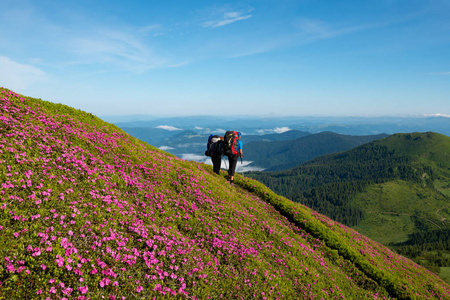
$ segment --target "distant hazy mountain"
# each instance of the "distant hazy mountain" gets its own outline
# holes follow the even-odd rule
[[[246,144],[259,141],[260,142],[265,142],[282,141],[291,140],[307,136],[312,134],[308,132],[297,130],[290,130],[285,132],[259,135],[245,135],[241,138]]]
[[[307,135],[297,139],[291,140],[279,140],[275,142],[268,142],[264,141],[258,142],[252,142],[245,146],[245,153],[246,159],[253,161],[253,165],[265,168],[265,171],[277,171],[290,169],[318,156],[348,150],[366,143],[389,136],[385,134],[366,136],[355,136],[343,135],[331,132],[320,133]]]
[[[244,156],[247,161],[253,161],[250,167],[259,169],[263,168],[269,171],[278,170],[285,170],[296,166],[308,160],[321,155],[331,153],[347,150],[365,143],[388,136],[386,135],[362,136],[349,136],[328,132],[313,134],[307,132],[296,130],[290,130],[282,133],[275,133],[259,135],[243,135],[242,140],[244,144],[245,153]],[[175,130],[171,131],[159,128],[143,127],[124,127],[123,130],[135,137],[152,145],[160,148],[170,153],[180,157],[185,157],[186,154],[192,154],[198,158],[204,156],[207,140],[210,134],[206,134],[197,129],[187,130]]]
[[[127,119],[123,119],[114,123],[120,127],[156,127],[160,125],[167,125],[179,127],[185,129],[197,127],[205,127],[216,126],[226,124],[233,124],[231,120],[223,118],[218,117],[206,116],[188,116],[184,117],[176,117],[154,118],[150,118],[147,120],[142,120],[142,118],[134,120]]]
[[[146,127],[155,128],[160,125],[175,126],[182,130],[195,130],[207,134],[218,131],[233,130],[241,131],[246,135],[258,135],[282,132],[288,129],[316,133],[327,131],[348,135],[371,135],[384,133],[391,134],[405,132],[423,132],[432,131],[450,136],[450,117],[442,115],[437,115],[433,116],[386,117],[253,117],[237,116],[233,117],[225,116],[202,116],[162,118],[147,116],[149,117],[142,116],[104,117],[105,120],[112,122],[121,128],[140,127]]]
[[[175,132],[170,131],[158,128],[146,127],[123,127],[122,129],[129,134],[151,145],[158,146],[160,145],[161,141],[175,134]]]
[[[450,136],[450,117],[442,116],[418,116],[414,117],[389,117],[367,118],[346,118],[337,119],[336,122],[326,122],[326,120],[321,124],[306,126],[305,130],[312,132],[323,131],[331,131],[343,134],[358,135],[365,135],[381,133],[385,133],[392,134],[397,133],[420,132],[435,132]],[[297,128],[293,126],[292,128]]]
[[[122,129],[131,135],[156,147],[163,147],[164,150],[178,156],[189,153],[199,155],[204,155],[208,138],[211,133],[203,133],[203,131],[198,129],[169,131],[161,128],[141,127],[123,127]],[[244,135],[242,138],[244,143],[248,143],[251,141],[280,141],[293,139],[310,135],[310,133],[296,130],[291,130],[286,132],[278,134],[274,133],[270,134],[256,135]],[[220,135],[224,133],[216,133]]]

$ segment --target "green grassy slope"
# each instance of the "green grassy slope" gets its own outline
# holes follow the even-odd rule
[[[161,151],[126,134],[118,128],[91,115],[69,107],[22,96],[0,88],[0,299],[124,299],[251,299],[365,299],[449,299],[450,286],[429,271],[394,253],[385,247],[328,218],[278,195],[254,180],[237,176],[235,188],[222,177],[213,173],[210,166],[182,160]]]
[[[296,198],[300,201],[307,201],[304,197],[318,200],[326,194],[325,201],[338,206],[350,200],[351,196],[362,191],[366,186],[400,179],[413,183],[418,184],[427,189],[432,189],[444,195],[448,194],[450,186],[450,137],[435,133],[414,133],[412,134],[397,134],[384,139],[378,140],[345,152],[319,157],[291,170],[280,172],[256,172],[250,175],[267,185],[274,190],[289,197]],[[346,199],[339,199],[346,193]]]
[[[365,191],[356,195],[354,201],[354,206],[366,212],[366,217],[358,225],[353,227],[359,232],[370,237],[375,240],[384,244],[388,244],[406,242],[409,235],[417,231],[428,231],[441,229],[450,227],[450,219],[446,209],[450,207],[450,202],[448,198],[430,189],[425,189],[420,185],[401,180],[396,180],[384,183],[372,185],[366,188]]]

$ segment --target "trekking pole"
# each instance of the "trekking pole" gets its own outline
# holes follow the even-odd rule
[[[228,169],[226,161],[224,157],[222,157],[225,164],[225,168]]]
[[[243,164],[242,157],[241,155],[241,160],[242,172],[242,176],[244,179],[244,168]]]
[[[223,157],[222,157],[225,164],[225,169],[228,170],[228,165],[227,167],[226,159]]]

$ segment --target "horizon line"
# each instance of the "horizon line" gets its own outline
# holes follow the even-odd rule
[[[229,118],[430,118],[437,117],[450,118],[450,114],[437,113],[433,114],[391,114],[369,115],[275,115],[271,114],[265,115],[242,114],[230,115],[208,114],[175,115],[167,115],[161,114],[157,115],[147,114],[110,114],[96,115],[99,117],[111,118],[118,117],[132,117],[161,118],[194,118],[205,117],[203,118],[211,117],[218,118],[216,117]]]

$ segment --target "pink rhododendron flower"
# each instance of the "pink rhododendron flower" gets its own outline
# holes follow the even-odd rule
[[[15,272],[15,268],[12,264],[8,264],[6,269],[7,269],[8,272]]]
[[[78,290],[81,294],[86,294],[88,290],[88,287],[86,286],[82,287],[79,287]]]
[[[99,285],[102,287],[109,285],[111,281],[109,278],[104,278],[100,281]]]

